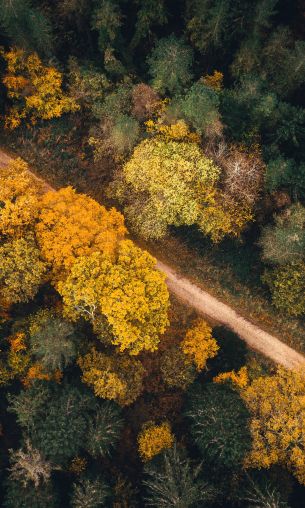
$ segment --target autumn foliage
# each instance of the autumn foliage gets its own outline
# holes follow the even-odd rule
[[[143,461],[147,461],[152,459],[156,455],[165,449],[173,447],[174,441],[174,437],[171,431],[170,425],[167,421],[158,425],[152,423],[144,425],[138,437],[138,445],[139,453]]]
[[[36,53],[28,54],[22,49],[18,48],[14,48],[7,52],[2,51],[1,55],[7,63],[7,72],[2,81],[7,90],[8,96],[11,100],[12,105],[8,109],[5,118],[5,126],[9,129],[15,129],[24,121],[34,124],[40,119],[47,120],[60,116],[65,113],[75,111],[79,108],[73,99],[64,94],[62,87],[62,74],[54,67],[44,66],[39,57]]]
[[[27,163],[18,158],[11,161],[5,166],[0,169],[0,235],[13,236],[19,236],[23,234],[25,229],[32,227],[37,218],[39,207],[38,200],[39,184],[29,172]]]
[[[244,399],[252,416],[250,427],[253,441],[253,447],[246,460],[246,467],[261,467],[268,468],[274,464],[287,465],[301,483],[305,485],[305,377],[303,371],[290,371],[280,368],[275,375],[256,378],[242,393]]]
[[[91,321],[95,327],[99,328],[99,321],[106,317],[113,335],[112,344],[116,345],[121,352],[126,351],[134,355],[138,354],[142,349],[152,351],[157,349],[160,336],[165,330],[167,324],[168,294],[163,275],[155,269],[155,259],[144,251],[135,246],[129,239],[121,242],[117,249],[116,259],[112,261],[111,256],[103,256],[95,252],[90,256],[80,258],[72,267],[71,272],[66,281],[58,283],[58,290],[63,298],[65,315],[74,320],[81,316]]]
[[[219,348],[216,341],[212,336],[212,329],[204,319],[197,319],[192,326],[187,332],[181,344],[181,348],[183,352],[188,358],[192,362],[195,364],[197,370],[200,371],[206,367],[207,360],[216,356]]]
[[[143,383],[144,369],[141,363],[133,358],[117,355],[112,356],[99,352],[94,348],[84,356],[79,358],[78,363],[83,373],[82,379],[84,383],[92,387],[96,396],[115,401],[122,405],[128,405],[135,401],[142,391],[143,387]]]
[[[36,226],[36,235],[43,257],[51,264],[55,278],[61,275],[71,268],[76,259],[82,256],[87,256],[95,251],[113,255],[118,241],[122,239],[126,232],[123,216],[113,208],[108,211],[101,205],[91,198],[83,194],[79,194],[71,187],[65,187],[56,192],[50,191],[41,198],[39,220]]]

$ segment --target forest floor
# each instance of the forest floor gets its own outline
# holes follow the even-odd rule
[[[226,326],[238,335],[241,339],[245,341],[249,348],[255,350],[276,363],[291,369],[297,368],[305,364],[305,357],[301,354],[293,349],[273,335],[267,332],[241,315],[231,307],[213,296],[186,278],[179,274],[170,266],[158,260],[157,265],[158,269],[166,274],[168,287],[171,293],[185,304],[193,308],[196,312],[205,316],[222,325]],[[0,149],[0,168],[6,166],[12,157]],[[32,173],[32,175],[42,183],[46,191],[54,189],[49,184]]]

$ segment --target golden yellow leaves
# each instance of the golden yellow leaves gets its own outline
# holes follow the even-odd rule
[[[290,371],[280,368],[275,375],[257,378],[244,390],[242,395],[252,415],[251,430],[253,441],[253,448],[245,463],[249,467],[268,467],[275,463],[285,464],[290,468],[300,482],[305,484],[305,374],[300,371]]]
[[[106,254],[113,255],[117,244],[124,236],[127,231],[124,225],[124,217],[113,208],[108,211],[104,207],[88,196],[76,193],[72,187],[65,187],[56,192],[48,192],[42,197],[40,205],[41,209],[36,227],[36,235],[43,257],[51,264],[55,280],[61,277],[70,269],[77,258],[83,256],[87,256],[94,252],[101,252]]]
[[[232,382],[235,386],[241,389],[245,388],[249,383],[249,381],[248,370],[246,366],[242,366],[236,373],[233,369],[233,371],[221,373],[214,378],[212,382],[221,383],[228,381]]]
[[[58,283],[58,290],[63,298],[65,315],[73,320],[81,316],[97,325],[102,316],[106,317],[112,333],[112,344],[118,346],[121,352],[125,351],[136,356],[142,350],[156,351],[160,334],[164,333],[167,322],[167,311],[169,303],[169,298],[164,275],[156,270],[154,258],[144,251],[135,246],[131,241],[125,240],[118,245],[116,259],[94,253],[90,256],[81,258],[72,266],[71,272],[66,281]]]
[[[197,319],[191,328],[186,333],[185,337],[181,343],[181,348],[183,352],[195,365],[198,371],[201,371],[206,365],[207,360],[216,356],[219,349],[216,340],[212,336],[212,328],[202,319]]]
[[[78,363],[83,373],[82,379],[84,383],[92,387],[96,396],[116,401],[121,405],[130,405],[139,396],[143,388],[142,384],[145,371],[141,363],[133,358],[117,355],[109,356],[92,348],[90,352],[83,357],[79,358]]]
[[[292,371],[279,368],[274,375],[261,376],[251,381],[246,367],[242,367],[238,372],[234,371],[220,374],[213,381],[219,383],[229,381],[233,383],[240,393],[246,404],[251,415],[250,428],[252,439],[252,449],[246,458],[244,464],[246,468],[268,468],[275,464],[287,466],[293,473],[301,484],[305,484],[305,374],[300,370]]]
[[[13,160],[6,166],[0,169],[0,234],[10,236],[19,236],[23,233],[25,228],[31,227],[34,223],[38,214],[38,206],[39,184],[31,175],[28,171],[28,164],[18,157],[17,159]]]
[[[78,106],[73,99],[64,94],[62,88],[62,74],[53,67],[44,66],[36,53],[28,54],[22,49],[14,48],[7,52],[2,51],[1,54],[7,64],[7,73],[3,79],[3,82],[7,89],[8,97],[12,99],[13,104],[9,109],[5,118],[5,127],[12,130],[18,127],[23,120],[27,120],[34,124],[40,119],[46,120],[58,117],[67,112],[73,112],[77,110]]]
[[[148,461],[161,452],[165,449],[173,447],[174,441],[174,437],[171,431],[170,426],[168,422],[164,422],[159,425],[155,425],[152,423],[146,424],[143,428],[138,437],[138,447],[140,455],[143,461]]]

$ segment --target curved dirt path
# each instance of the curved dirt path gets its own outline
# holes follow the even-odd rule
[[[211,318],[217,322],[228,327],[238,335],[241,339],[245,341],[250,348],[257,351],[277,363],[287,368],[292,369],[305,365],[305,357],[275,337],[260,328],[241,316],[233,309],[197,286],[185,278],[177,274],[173,268],[157,260],[157,268],[166,274],[166,280],[169,290],[182,302],[195,309],[198,313]],[[12,158],[0,149],[0,168],[6,166]],[[44,191],[54,190],[48,183],[41,179],[31,172],[34,178],[38,180],[42,183]]]
[[[305,365],[305,357],[275,337],[261,329],[240,315],[233,309],[197,286],[185,278],[177,274],[174,269],[158,260],[157,267],[166,274],[168,288],[177,298],[193,308],[199,313],[209,317],[218,322],[226,326],[236,333],[239,337],[245,341],[250,348],[255,350],[279,364],[287,368],[292,369]]]

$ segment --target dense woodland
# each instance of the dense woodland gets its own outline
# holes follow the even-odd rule
[[[0,505],[6,508],[202,508],[301,508],[305,506],[305,373],[301,370],[285,370],[246,348],[245,344],[230,331],[199,316],[169,295],[164,275],[157,270],[155,255],[176,267],[289,344],[305,354],[304,330],[305,296],[305,0],[0,0],[0,147],[15,157],[0,173]]]

